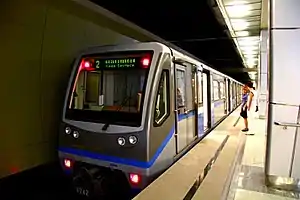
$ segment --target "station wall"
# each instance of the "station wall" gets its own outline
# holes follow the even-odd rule
[[[1,25],[0,37],[1,51],[1,75],[0,82],[2,89],[0,104],[2,108],[0,118],[0,178],[15,173],[52,161],[57,157],[55,150],[58,126],[60,120],[63,101],[73,59],[79,51],[89,46],[134,42],[136,41],[109,29],[109,24],[100,25],[73,13],[83,14],[78,9],[71,12],[64,10],[69,0],[62,0],[58,2],[65,3],[61,10],[52,0],[9,0],[0,6],[1,15],[0,19]]]

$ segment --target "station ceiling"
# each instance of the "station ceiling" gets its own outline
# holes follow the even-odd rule
[[[246,82],[250,80],[248,73],[244,69],[243,61],[237,49],[235,44],[230,35],[228,35],[228,28],[219,22],[211,5],[211,1],[204,0],[198,1],[182,1],[178,3],[163,3],[159,4],[155,3],[141,3],[137,6],[137,2],[131,1],[120,1],[112,0],[108,1],[92,0],[91,1],[108,10],[124,18],[174,44],[189,52],[207,63],[212,67],[242,82]]]

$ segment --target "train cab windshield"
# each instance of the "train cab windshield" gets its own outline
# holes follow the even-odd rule
[[[132,52],[111,53],[96,55],[90,55],[82,58],[78,68],[77,74],[74,79],[70,91],[66,113],[66,118],[72,120],[99,123],[135,126],[140,126],[141,122],[144,97],[149,70],[151,64],[153,53],[152,51]]]

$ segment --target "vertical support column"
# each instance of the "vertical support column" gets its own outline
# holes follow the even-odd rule
[[[261,41],[260,47],[261,51],[260,56],[260,61],[258,71],[258,84],[259,92],[258,90],[259,98],[258,96],[259,110],[259,118],[263,118],[262,119],[266,118],[267,107],[268,89],[268,45],[268,30],[262,30],[261,33],[261,38],[260,43]]]
[[[295,190],[300,190],[299,184],[300,174],[300,140],[298,135],[300,124],[300,94],[298,89],[300,84],[300,69],[299,65],[300,61],[300,11],[299,13],[300,4],[300,0],[270,0],[270,29],[269,52],[269,84],[268,121],[267,135],[266,172],[266,176],[267,184],[275,186],[279,188]]]

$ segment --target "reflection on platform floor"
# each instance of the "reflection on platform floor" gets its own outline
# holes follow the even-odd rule
[[[263,193],[252,191],[241,189],[237,189],[236,193],[235,200],[294,200],[294,198],[285,197],[276,195]]]
[[[300,199],[299,193],[289,191],[285,191],[269,188],[265,186],[264,173],[265,145],[266,147],[266,129],[265,120],[259,119],[249,118],[249,129],[255,134],[247,136],[246,143],[243,154],[242,158],[237,165],[233,179],[231,183],[230,189],[227,200],[289,200]],[[243,122],[240,121],[236,128],[243,128]]]

